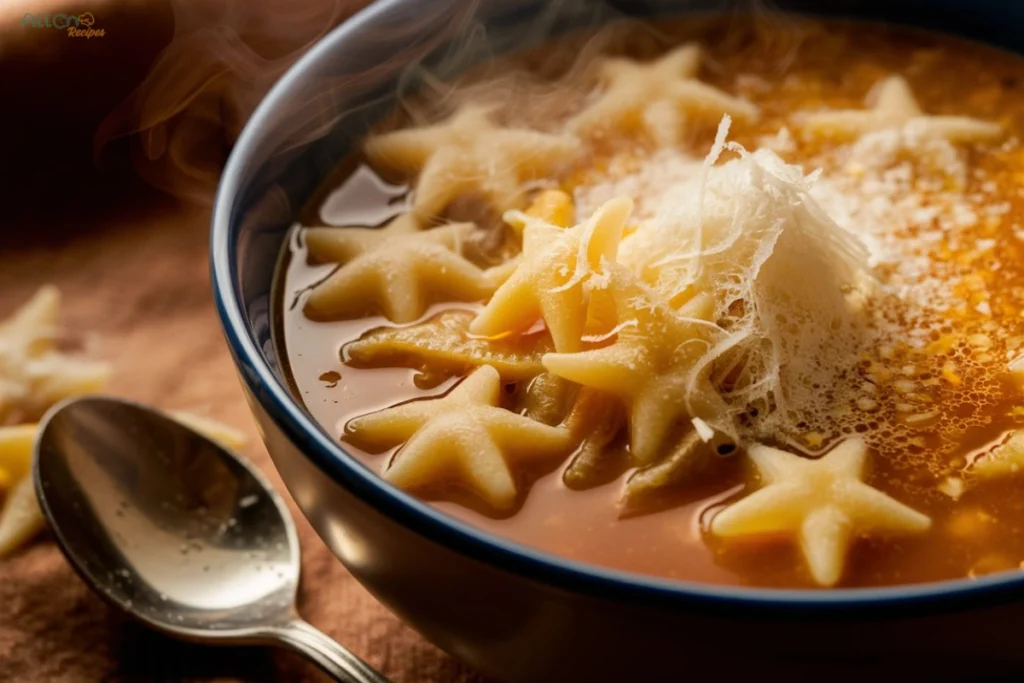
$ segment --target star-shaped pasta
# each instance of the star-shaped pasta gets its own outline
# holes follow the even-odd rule
[[[914,138],[942,138],[952,142],[973,142],[989,140],[1000,137],[1002,130],[998,124],[962,116],[938,116],[926,115],[919,106],[907,81],[902,76],[890,76],[876,84],[866,99],[869,109],[826,111],[801,116],[804,130],[828,137],[841,138],[856,138],[864,134],[884,129],[901,128]]]
[[[354,441],[385,448],[406,442],[382,473],[383,478],[402,489],[417,489],[434,485],[456,483],[466,487],[497,511],[507,511],[515,505],[518,493],[510,465],[564,457],[572,450],[572,438],[568,430],[543,424],[499,407],[502,384],[498,372],[490,366],[481,366],[443,398],[414,401],[350,420],[345,430]]]
[[[560,167],[572,161],[581,149],[574,135],[552,134],[526,129],[500,127],[491,121],[487,110],[479,106],[467,105],[446,121],[435,125],[396,131],[372,137],[365,146],[366,155],[375,168],[419,175],[415,188],[413,210],[423,218],[438,216],[458,195],[479,194],[499,213],[516,206],[525,181],[550,176]]]
[[[574,222],[575,209],[572,198],[566,193],[558,190],[545,190],[537,195],[524,212],[514,211],[507,212],[504,217],[507,223],[523,240],[523,251],[530,251],[539,246],[540,238],[553,234],[549,231],[531,231],[531,239],[525,239],[524,231],[527,224],[541,224],[546,223],[550,226],[562,228],[570,227]],[[505,282],[517,269],[523,258],[521,253],[503,263],[488,269],[485,274],[493,284],[495,289]]]
[[[691,409],[706,416],[720,410],[721,399],[702,372],[695,376],[695,364],[707,349],[709,337],[717,328],[707,320],[713,315],[714,305],[709,296],[698,295],[682,306],[677,313],[657,301],[623,268],[614,273],[611,284],[618,321],[616,341],[607,347],[575,353],[554,353],[545,355],[542,360],[547,371],[587,387],[592,387],[620,397],[629,406],[630,447],[634,457],[641,465],[652,462],[674,423],[690,414]]]
[[[678,144],[686,112],[701,112],[719,117],[726,113],[738,119],[757,119],[758,108],[746,100],[728,94],[697,79],[701,58],[701,48],[692,44],[686,44],[673,50],[656,60],[646,63],[624,58],[606,58],[600,67],[599,78],[602,89],[592,102],[569,121],[569,128],[581,134],[594,134],[612,127],[638,127],[660,146],[670,146]]]
[[[380,230],[383,234],[377,235],[351,228],[312,228],[306,238],[315,259],[338,259],[342,266],[314,287],[305,304],[304,313],[313,320],[328,320],[359,318],[373,312],[373,307],[378,305],[388,319],[401,323],[414,321],[422,315],[431,301],[442,298],[460,301],[481,300],[493,291],[493,285],[481,269],[458,253],[462,240],[468,239],[473,224],[453,224],[422,231],[414,231],[408,217],[399,217]]]
[[[73,358],[59,351],[56,342],[59,330],[60,306],[60,293],[55,287],[45,286],[5,321],[0,324],[0,424],[37,418],[53,404],[69,396],[100,390],[110,376],[110,368],[107,364]]]
[[[400,328],[388,327],[375,329],[345,347],[347,357],[360,366],[410,366],[422,369],[428,368],[456,374],[484,365],[493,366],[506,380],[525,380],[542,373],[541,355],[553,349],[549,337],[544,331],[495,339],[475,337],[468,333],[468,327],[475,314],[469,311],[453,310],[444,312],[420,324]]]
[[[303,237],[311,259],[317,263],[334,263],[345,264],[363,254],[374,251],[389,243],[393,246],[402,239],[421,232],[420,222],[413,213],[401,213],[380,228],[353,227],[310,227],[304,231]],[[455,232],[427,233],[433,238],[438,238],[446,246],[454,246],[454,237],[464,230],[468,232],[468,228],[457,228]]]
[[[540,319],[544,320],[558,351],[571,352],[580,348],[586,322],[590,280],[594,274],[604,271],[615,259],[619,243],[632,208],[631,199],[620,197],[604,203],[590,219],[570,229],[564,229],[538,222],[529,223],[524,230],[524,245],[522,259],[517,268],[499,288],[470,326],[471,333],[490,337],[525,331]]]
[[[785,451],[761,445],[751,447],[748,453],[758,470],[764,486],[723,510],[713,518],[710,529],[712,534],[725,538],[784,533],[796,536],[814,581],[823,586],[833,586],[841,579],[848,550],[858,536],[880,533],[905,534],[925,532],[931,525],[931,519],[861,481],[867,454],[867,446],[861,438],[849,438],[815,461]]]

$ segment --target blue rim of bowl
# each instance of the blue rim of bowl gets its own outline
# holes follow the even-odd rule
[[[665,579],[568,560],[491,534],[445,514],[384,481],[347,452],[320,427],[278,379],[249,334],[249,327],[234,284],[239,280],[234,255],[237,236],[232,228],[231,214],[248,151],[258,139],[258,132],[298,86],[302,74],[333,48],[403,0],[380,0],[346,21],[316,44],[282,76],[251,116],[228,159],[216,197],[211,235],[211,273],[216,306],[230,351],[242,370],[241,376],[267,412],[302,453],[339,484],[396,523],[432,541],[495,568],[571,592],[604,599],[677,607],[682,610],[714,609],[716,613],[742,612],[750,616],[806,615],[816,618],[841,617],[869,611],[872,619],[886,613],[900,618],[939,612],[951,612],[1011,601],[1024,595],[1024,574],[1002,573],[979,578],[877,588],[788,589],[751,588]]]

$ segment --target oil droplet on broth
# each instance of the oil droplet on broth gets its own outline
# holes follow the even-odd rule
[[[325,384],[326,388],[334,388],[342,378],[341,372],[333,371],[326,371],[319,375],[318,379]]]

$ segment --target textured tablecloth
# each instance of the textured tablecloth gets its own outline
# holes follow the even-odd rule
[[[97,126],[148,71],[170,36],[171,6],[126,0],[128,7],[108,9],[99,1],[89,7],[108,35],[82,44],[57,34],[11,24],[12,4],[7,0],[0,30],[0,255],[0,315],[4,315],[44,283],[55,282],[65,295],[65,322],[77,334],[85,334],[96,356],[112,361],[116,373],[110,391],[169,409],[189,409],[240,427],[252,438],[245,452],[284,491],[250,419],[216,317],[210,291],[207,252],[209,208],[177,202],[141,183],[132,168],[96,173],[89,148]],[[221,650],[175,643],[126,620],[91,593],[67,565],[50,538],[45,535],[13,557],[0,561],[0,681],[50,681],[68,683],[128,681],[315,681],[323,678],[295,656],[265,649]],[[307,619],[398,681],[470,681],[479,679],[425,641],[376,603],[334,558],[294,507],[304,555],[299,609]],[[43,1],[25,11],[54,11],[56,3]]]
[[[148,190],[121,186],[115,192],[118,209],[71,212],[61,222],[70,229],[56,239],[44,224],[51,237],[12,249],[5,245],[0,262],[0,287],[4,311],[44,282],[58,283],[65,296],[65,317],[69,327],[94,334],[95,354],[113,361],[116,375],[110,391],[164,408],[193,410],[242,428],[252,439],[245,453],[267,473],[279,491],[285,491],[251,422],[217,320],[210,294],[207,259],[208,211],[178,207]],[[125,620],[93,595],[72,571],[46,535],[14,557],[0,561],[0,681],[58,681],[62,682],[216,680],[273,681],[321,680],[295,658],[259,649],[228,651],[174,643]],[[304,553],[299,609],[308,620],[399,681],[466,681],[474,679],[459,665],[428,644],[373,600],[336,560],[293,506]]]

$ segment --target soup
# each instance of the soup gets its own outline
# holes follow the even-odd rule
[[[1019,568],[1024,560],[1024,504],[1018,494],[1024,449],[1019,379],[1024,376],[1024,274],[1022,217],[1024,70],[1019,57],[945,36],[885,26],[795,21],[768,27],[733,20],[623,28],[575,38],[473,74],[446,90],[413,98],[329,179],[293,231],[283,263],[276,325],[294,390],[323,428],[384,479],[487,531],[573,560],[676,579],[769,587],[881,586],[970,577]]]

